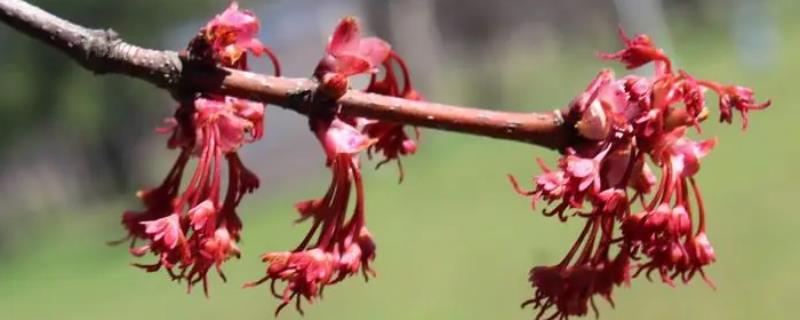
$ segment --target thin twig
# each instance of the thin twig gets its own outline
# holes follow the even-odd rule
[[[307,100],[297,98],[300,94],[316,91],[316,83],[310,79],[266,76],[248,72],[188,64],[182,61],[177,52],[146,49],[125,42],[111,29],[91,29],[71,23],[21,0],[0,0],[0,20],[21,32],[44,42],[63,51],[87,69],[99,74],[113,73],[126,75],[144,80],[171,92],[202,91],[217,92],[277,105],[306,115],[314,106]],[[547,113],[525,113],[505,112],[408,100],[351,90],[338,101],[344,114],[431,128],[529,143],[555,149],[561,149],[568,145],[575,135],[572,126],[565,122],[558,111]]]

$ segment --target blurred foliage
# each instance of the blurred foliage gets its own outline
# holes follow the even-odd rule
[[[163,103],[166,94],[146,84],[115,76],[99,78],[89,73],[60,53],[35,40],[19,35],[4,26],[0,31],[0,49],[3,53],[0,63],[0,94],[3,98],[0,104],[0,159],[8,151],[10,146],[32,132],[47,128],[60,129],[70,134],[59,138],[73,140],[90,154],[89,161],[101,162],[114,168],[108,173],[116,176],[112,181],[121,187],[126,184],[129,165],[124,159],[126,148],[134,144],[143,130],[150,130],[154,120],[167,114],[164,108],[150,106]],[[164,36],[180,24],[209,15],[211,5],[222,6],[214,1],[178,0],[159,2],[158,8],[153,8],[153,2],[141,1],[111,1],[101,0],[69,1],[47,0],[33,3],[66,19],[91,27],[111,27],[130,42],[150,47],[164,47]],[[145,16],[133,13],[148,12]]]

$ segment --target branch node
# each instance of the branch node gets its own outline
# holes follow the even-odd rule
[[[553,111],[555,115],[554,122],[554,123],[556,126],[560,126],[564,124],[566,122],[564,118],[563,111],[559,109],[557,109]]]

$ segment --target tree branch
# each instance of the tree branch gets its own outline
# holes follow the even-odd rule
[[[297,98],[299,93],[314,91],[317,86],[313,80],[298,78],[274,77],[236,70],[192,65],[183,63],[176,52],[146,49],[125,42],[111,29],[88,29],[55,16],[22,0],[0,0],[0,20],[19,31],[59,49],[71,57],[87,69],[99,74],[113,73],[126,75],[144,80],[172,92],[195,91],[211,91],[272,104],[306,114],[314,107],[310,102]],[[431,128],[524,142],[560,150],[576,137],[572,126],[564,121],[559,111],[548,113],[521,113],[496,111],[409,100],[349,90],[339,101],[343,114]]]

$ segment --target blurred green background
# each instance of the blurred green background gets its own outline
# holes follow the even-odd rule
[[[800,177],[796,157],[800,156],[797,75],[800,70],[800,3],[794,0],[758,1],[563,0],[486,2],[461,0],[411,1],[241,1],[243,6],[255,9],[264,22],[263,40],[276,50],[291,77],[309,74],[320,54],[328,33],[343,14],[360,15],[367,30],[390,40],[411,65],[417,84],[430,100],[514,110],[548,111],[562,106],[583,89],[599,69],[611,65],[595,59],[594,52],[619,48],[615,33],[618,24],[634,32],[647,32],[673,55],[677,65],[698,77],[751,86],[759,99],[774,99],[770,111],[753,114],[749,132],[707,121],[704,136],[720,136],[720,144],[704,162],[699,177],[709,212],[709,233],[719,260],[707,271],[720,287],[715,292],[700,281],[675,288],[638,278],[629,289],[616,289],[616,311],[598,299],[602,319],[795,319],[800,298],[800,251],[794,237],[800,221],[796,208]],[[245,149],[246,163],[262,177],[262,186],[239,210],[245,222],[241,259],[226,263],[227,284],[212,276],[210,300],[198,292],[187,296],[184,286],[169,282],[165,273],[147,274],[128,265],[134,260],[123,247],[107,247],[104,242],[124,235],[118,220],[122,211],[140,206],[133,195],[136,189],[159,182],[176,153],[164,149],[165,138],[151,131],[172,109],[168,95],[144,83],[117,76],[95,77],[53,50],[0,25],[0,241],[0,307],[4,319],[269,319],[277,303],[264,287],[242,290],[241,283],[262,277],[261,252],[291,249],[305,233],[307,225],[294,225],[293,202],[322,195],[328,179],[321,152],[299,116],[271,107],[268,114],[266,140]],[[533,294],[526,277],[531,266],[557,263],[576,237],[578,224],[562,224],[530,210],[528,200],[513,193],[506,179],[507,172],[524,179],[538,173],[534,157],[555,160],[554,152],[522,144],[424,130],[418,155],[405,159],[406,182],[398,186],[392,166],[376,171],[366,164],[368,224],[379,246],[375,267],[380,275],[366,284],[358,277],[326,289],[325,299],[306,308],[306,319],[530,319],[534,314],[518,305]],[[129,40],[146,46],[178,49],[215,13],[225,7],[226,1],[48,1],[30,1],[84,25],[113,27]],[[280,318],[301,319],[290,307]]]

